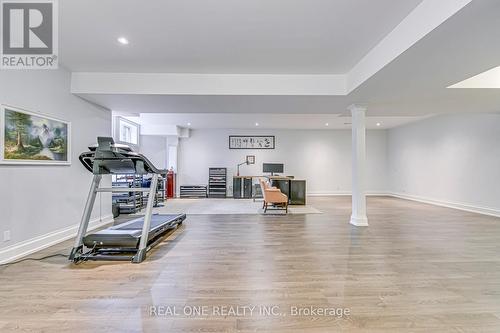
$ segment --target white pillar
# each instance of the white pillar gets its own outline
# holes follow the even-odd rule
[[[167,164],[166,168],[168,169],[173,168],[174,172],[178,173],[178,163],[177,165],[178,157],[178,153],[179,137],[175,136],[168,136],[167,139]]]
[[[351,112],[352,116],[352,213],[350,223],[356,226],[368,226],[368,221],[366,213],[365,175],[366,161],[366,131],[365,122],[366,108],[356,105],[352,105],[348,108]]]

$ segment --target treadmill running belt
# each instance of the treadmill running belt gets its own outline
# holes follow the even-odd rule
[[[133,248],[137,248],[142,232],[144,220],[143,216],[136,219],[95,232],[84,237],[83,240],[84,245],[90,248],[94,247],[99,249],[112,247]],[[172,215],[167,215],[160,214],[151,216],[151,224],[149,232],[147,236],[149,241],[171,229],[175,228],[179,224],[186,218],[186,214]]]
[[[154,229],[159,226],[163,225],[167,221],[171,221],[178,217],[180,215],[152,215],[151,218],[151,224],[150,229]],[[139,218],[131,221],[122,225],[118,225],[113,229],[118,230],[138,230],[136,229],[142,230],[143,225],[144,221],[144,216]]]

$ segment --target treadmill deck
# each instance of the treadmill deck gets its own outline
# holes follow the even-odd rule
[[[142,216],[138,218],[124,223],[113,226],[107,229],[120,230],[141,230],[144,222],[144,217]],[[166,222],[173,220],[182,215],[172,215],[156,214],[151,216],[151,224],[150,229],[153,229],[162,225]]]
[[[83,238],[83,242],[85,246],[90,248],[94,247],[98,249],[101,248],[137,248],[141,237],[144,220],[144,216],[121,224],[119,224],[108,228],[88,235]],[[148,241],[169,230],[173,229],[179,224],[183,222],[186,217],[186,214],[170,215],[157,214],[151,216],[151,224],[148,236]]]

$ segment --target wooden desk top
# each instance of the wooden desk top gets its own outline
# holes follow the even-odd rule
[[[279,180],[299,180],[301,179],[296,179],[284,176],[277,176],[261,175],[255,176],[250,175],[246,175],[242,176],[243,175],[238,176],[234,175],[233,178],[265,178]]]
[[[251,176],[253,175],[238,176],[234,175],[233,178],[255,178],[266,177],[264,176]]]

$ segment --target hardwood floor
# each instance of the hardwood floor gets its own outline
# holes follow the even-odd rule
[[[500,219],[387,197],[369,197],[368,202],[369,228],[357,228],[349,225],[350,197],[310,198],[309,202],[325,214],[274,216],[246,215],[189,215],[185,224],[151,252],[143,264],[88,262],[74,267],[63,258],[54,258],[39,262],[25,262],[0,269],[0,331],[47,332],[368,332],[500,332]],[[292,315],[290,307],[310,308],[324,308],[347,309],[351,314],[344,317],[329,315]],[[223,313],[221,306],[232,306],[235,311],[246,306],[257,306],[252,314]],[[37,254],[68,253],[71,243],[65,242]],[[276,316],[257,313],[265,306],[275,306]],[[185,310],[206,309],[207,313],[191,316],[181,313]],[[169,315],[166,311],[173,310],[174,305],[179,315]]]

